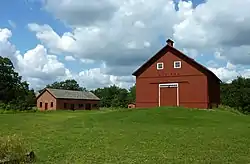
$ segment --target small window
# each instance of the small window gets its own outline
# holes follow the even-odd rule
[[[83,104],[79,104],[79,108],[82,108],[83,106]]]
[[[163,66],[164,68],[162,61],[161,63],[157,63],[157,70],[159,70],[163,69]]]
[[[51,107],[53,107],[53,102],[51,102]]]
[[[174,61],[174,68],[181,68],[181,61]]]
[[[42,107],[42,102],[40,102],[40,107]]]
[[[67,108],[67,103],[64,103],[64,108]]]

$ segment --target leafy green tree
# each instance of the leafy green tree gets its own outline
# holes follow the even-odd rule
[[[132,86],[129,90],[129,92],[128,95],[129,93],[128,98],[129,103],[135,103],[136,97],[136,85]]]
[[[29,102],[34,102],[35,100],[35,96],[32,96],[32,90],[29,90],[29,86],[27,82],[26,81],[22,81],[22,77],[18,75],[18,74],[15,70],[14,66],[11,60],[8,58],[0,56],[0,103],[5,104],[6,109],[21,110],[25,110],[30,109],[30,107],[34,104],[29,104]],[[28,98],[30,101],[27,101]]]
[[[111,86],[102,88],[98,88],[92,91],[95,95],[96,95],[101,99],[100,106],[103,107],[122,107],[126,108],[128,104],[135,101],[135,86],[131,87],[129,90],[122,88],[119,87],[115,85],[113,85]]]
[[[14,67],[13,64],[10,59],[0,56],[0,94],[0,98],[3,103],[7,103],[16,98],[18,93],[18,90],[21,89],[21,77],[14,71]]]
[[[228,106],[235,108],[243,112],[244,113],[249,113],[250,111],[250,79],[248,78],[238,77],[238,78],[234,80],[230,83],[222,83],[221,86],[221,103]]]
[[[60,89],[71,90],[82,91],[86,91],[86,88],[80,87],[80,86],[77,82],[76,80],[72,79],[67,79],[67,80],[59,82],[55,82],[51,84],[46,85],[46,88]],[[43,90],[38,91],[40,92]]]

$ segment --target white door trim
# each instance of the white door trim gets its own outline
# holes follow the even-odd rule
[[[160,101],[160,89],[166,87],[173,87],[178,89],[176,89],[177,91],[177,106],[179,106],[179,84],[177,83],[166,83],[162,84],[159,84],[158,94],[159,98],[158,103],[159,108],[161,106]]]

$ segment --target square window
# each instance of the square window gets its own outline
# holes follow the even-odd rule
[[[174,61],[174,68],[181,68],[181,61]]]
[[[157,63],[157,70],[160,70],[164,68],[163,65],[162,61],[161,63]]]

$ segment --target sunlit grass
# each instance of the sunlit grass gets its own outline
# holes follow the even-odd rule
[[[0,114],[0,120],[1,136],[11,135],[14,134],[23,136],[31,145],[38,159],[38,163],[57,163],[61,164],[66,163],[101,163],[130,163],[215,163],[250,163],[250,151],[249,147],[250,143],[250,117],[226,111],[214,111],[192,110],[176,108],[157,108],[155,109],[112,110],[96,111],[65,111],[9,114]]]

